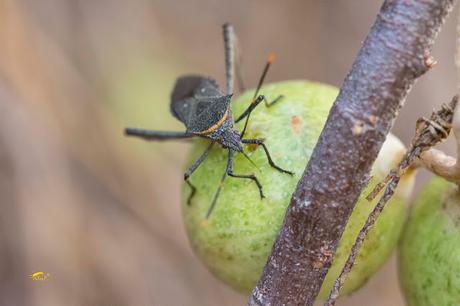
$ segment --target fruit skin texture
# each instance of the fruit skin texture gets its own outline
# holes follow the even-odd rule
[[[460,305],[460,195],[456,186],[436,176],[426,185],[418,196],[411,211],[410,216],[400,243],[399,254],[399,262],[400,280],[408,306],[455,306]]]
[[[338,90],[332,86],[305,81],[288,81],[264,86],[261,92],[271,101],[281,94],[285,97],[269,109],[261,105],[251,114],[248,131],[244,138],[263,138],[275,162],[280,166],[296,173],[292,177],[277,171],[269,166],[263,150],[245,146],[245,150],[260,170],[258,170],[240,154],[235,155],[234,172],[238,174],[256,174],[262,185],[266,198],[261,200],[257,189],[253,181],[231,178],[227,178],[215,209],[208,221],[203,221],[226,165],[227,152],[216,146],[211,152],[208,158],[191,177],[191,181],[197,188],[197,192],[189,207],[185,203],[190,190],[184,183],[183,194],[183,216],[188,236],[195,253],[215,276],[239,291],[245,293],[251,292],[261,274],[281,224],[292,194],[313,150]],[[365,243],[358,257],[358,264],[350,274],[341,293],[346,294],[360,287],[386,260],[393,249],[399,236],[406,215],[405,202],[411,191],[413,183],[413,176],[409,175],[402,179],[396,195],[387,206]],[[347,256],[351,245],[373,206],[365,200],[361,199],[347,227],[338,251],[339,256],[333,264],[319,297],[326,297]],[[390,136],[373,168],[374,176],[364,194],[396,164],[405,151],[404,147],[395,136]],[[250,102],[254,92],[247,92],[233,102],[233,110],[235,118],[242,113]],[[207,146],[207,141],[198,139],[188,158],[187,166],[191,164]],[[240,131],[244,122],[240,122],[237,127]]]

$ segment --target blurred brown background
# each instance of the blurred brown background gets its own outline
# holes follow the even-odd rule
[[[51,306],[72,305],[161,305],[243,305],[247,298],[228,288],[212,277],[191,253],[181,221],[179,195],[184,158],[188,145],[173,143],[147,143],[123,137],[122,128],[129,125],[162,129],[183,129],[169,113],[169,93],[178,74],[193,72],[215,76],[223,85],[224,73],[221,24],[228,20],[236,27],[243,53],[243,70],[247,84],[255,85],[269,51],[276,52],[277,59],[269,76],[270,81],[305,78],[340,85],[381,5],[381,0],[325,0],[321,1],[215,0],[110,0],[87,1],[79,0],[0,0],[0,305],[10,306],[23,305]],[[395,125],[394,132],[407,143],[412,135],[415,120],[451,97],[456,89],[456,74],[453,64],[456,16],[454,12],[440,35],[433,53],[439,64],[417,83]],[[394,259],[358,293],[341,301],[339,305],[403,306],[397,280]],[[50,280],[35,283],[27,276],[36,271],[50,272]],[[418,186],[428,177],[422,173]]]

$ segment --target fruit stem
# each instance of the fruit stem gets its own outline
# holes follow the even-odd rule
[[[460,183],[460,170],[458,166],[457,159],[444,153],[445,152],[435,149],[431,149],[424,152],[420,157],[420,161],[418,165],[423,167],[437,175],[442,177],[446,179],[459,185]]]

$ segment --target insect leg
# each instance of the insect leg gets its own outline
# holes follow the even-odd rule
[[[266,107],[270,107],[271,106],[280,100],[283,96],[281,95],[271,102],[268,102],[264,95],[259,95],[250,105],[235,121],[235,124],[244,118],[246,118],[245,122],[244,127],[240,135],[241,138],[243,138],[246,131],[250,116],[251,112],[259,105],[261,101],[265,102]]]
[[[187,205],[190,205],[191,203],[191,201],[196,192],[196,188],[192,183],[187,180],[185,180],[185,181],[190,188],[191,188],[191,192],[187,199]]]
[[[209,145],[196,161],[191,165],[185,173],[184,176],[184,180],[187,180],[190,176],[199,166],[206,158],[208,156],[209,152],[215,143],[216,142],[211,142]]]
[[[266,107],[268,108],[272,106],[284,97],[283,95],[279,95],[279,96],[275,98],[275,99],[270,102],[264,97],[264,100],[263,98]]]
[[[206,158],[207,157],[209,152],[213,146],[215,142],[211,142],[210,144],[200,156],[187,170],[184,174],[184,179],[186,182],[190,187],[192,191],[187,199],[187,205],[190,205],[192,199],[196,192],[196,187],[187,180],[190,176],[200,165]]]
[[[261,95],[254,99],[253,101],[243,113],[236,119],[235,118],[235,123],[237,123],[243,119],[249,116],[250,114],[265,98],[265,97]],[[245,122],[245,128],[247,124]]]
[[[233,94],[235,65],[235,36],[233,26],[226,22],[223,26],[224,50],[225,48],[225,59],[226,81],[227,93],[228,95]]]
[[[249,179],[254,181],[259,189],[260,197],[263,198],[265,197],[263,193],[262,186],[261,184],[255,175],[244,175],[234,174],[233,171],[233,162],[227,164],[231,166],[227,167],[227,174],[232,177],[237,178]],[[233,151],[229,150],[229,152],[231,151],[232,153],[228,155],[231,155],[232,162],[233,160]]]
[[[235,74],[239,92],[241,93],[245,91],[246,89],[242,72],[242,61],[241,50],[237,35],[235,33],[234,37],[235,37],[234,43],[235,47]]]
[[[236,119],[235,118],[235,123],[237,123],[246,117],[248,117],[253,110],[254,110],[263,100],[266,106],[267,107],[271,107],[285,96],[281,95],[280,95],[272,101],[270,103],[263,95],[259,95],[240,116]]]
[[[229,171],[232,169],[233,165],[233,150],[229,149],[228,151],[227,164],[225,171],[222,176],[220,182],[213,199],[205,217],[207,219],[209,218],[216,204],[225,180]]]
[[[160,140],[179,139],[189,138],[193,137],[193,135],[185,132],[163,131],[158,131],[142,129],[134,128],[126,128],[125,130],[125,134],[129,136],[133,136],[142,138],[146,140],[155,140],[162,141]]]
[[[292,175],[294,174],[293,172],[286,170],[283,169],[275,164],[271,157],[269,152],[268,149],[264,143],[262,139],[242,139],[242,143],[249,144],[254,144],[260,146],[264,149],[266,155],[270,166],[278,170],[278,171]]]

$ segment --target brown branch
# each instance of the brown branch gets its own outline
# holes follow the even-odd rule
[[[344,82],[309,162],[291,200],[281,229],[261,278],[251,296],[248,305],[312,305],[329,268],[339,240],[356,201],[369,178],[370,169],[393,122],[410,88],[416,80],[432,66],[432,60],[429,54],[435,38],[446,16],[453,6],[454,0],[386,0],[382,6],[377,18],[350,71]]]

